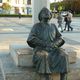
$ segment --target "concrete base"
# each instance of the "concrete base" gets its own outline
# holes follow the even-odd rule
[[[1,61],[0,66],[3,74],[4,80],[36,80],[34,78],[38,77],[36,76],[38,75],[35,75],[34,69],[30,67],[17,67],[14,62],[10,54],[2,54],[4,55],[0,56],[2,58]],[[75,67],[75,69],[73,64],[73,67],[70,67],[70,72],[68,74],[68,80],[80,80],[80,66],[79,68]],[[51,75],[53,76],[53,80],[59,80],[60,77],[59,74],[53,74],[55,75]],[[39,79],[40,78],[36,79],[39,80]],[[40,79],[43,80],[45,79]],[[71,65],[72,65],[72,64],[71,63]]]
[[[70,64],[75,63],[76,63],[77,56],[77,52],[74,52],[76,51],[69,49],[71,48],[67,49],[66,47],[65,51],[68,56],[69,62]]]
[[[27,66],[28,67],[33,66],[32,60],[33,54],[32,53],[32,49],[30,48],[20,48],[22,49],[17,49],[15,52],[15,54],[17,57],[16,65],[19,66]]]
[[[33,65],[32,62],[32,49],[28,47],[29,46],[22,44],[24,45],[20,44],[12,44],[9,46],[10,52],[10,53],[17,67],[18,66],[22,66],[25,67],[23,66],[31,67]]]
[[[39,80],[46,80],[44,78],[35,73],[35,70],[31,67],[17,67],[14,62],[11,56],[9,55],[11,54],[6,54],[1,57],[3,57],[1,61],[1,65],[0,63],[1,69],[3,74],[4,80],[36,80],[34,79]],[[54,74],[51,76],[55,78],[52,80],[59,80],[60,78],[59,74]],[[36,75],[35,76],[35,74],[36,74]]]
[[[33,65],[32,60],[32,55],[33,57],[32,53],[33,55],[32,49],[28,47],[29,46],[22,44],[24,45],[16,44],[12,44],[8,47],[10,48],[10,53],[13,59],[17,66],[25,66],[29,67]],[[75,63],[76,61],[76,57],[77,53],[74,51],[72,47],[66,47],[68,46],[64,47],[64,49],[67,55],[68,55],[69,63]]]
[[[50,80],[60,80],[60,74],[59,73],[55,73],[51,75],[49,75],[49,79]],[[47,78],[43,75],[35,73],[35,77],[33,78],[36,78],[32,80],[49,80],[47,79],[45,79]]]
[[[20,45],[16,44],[15,46],[15,43],[13,47],[13,45],[10,45],[10,49],[11,55],[9,54],[2,54],[4,55],[0,57],[2,58],[1,61],[3,63],[0,64],[4,79],[5,80],[35,80],[36,77],[36,80],[40,80],[39,79],[39,77],[38,78],[36,74],[35,76],[35,70],[31,67],[30,66],[24,67],[19,67],[15,65],[15,61],[17,60],[18,63],[19,62],[21,61],[18,61],[20,59],[18,58],[23,58],[18,56],[21,54],[22,56],[22,53],[25,53],[25,48],[27,48],[27,46],[25,45]],[[68,74],[68,80],[79,80],[80,78],[80,67],[76,67],[76,65],[75,67],[76,63],[72,64],[69,65],[70,69],[70,72]],[[58,74],[53,74],[52,76],[53,80],[60,80],[60,75]],[[45,80],[43,79],[45,78],[41,79],[43,78],[40,78],[41,80]],[[66,48],[65,48],[66,50],[68,49]],[[26,54],[26,55],[30,56],[27,54]],[[19,55],[14,55],[17,54]],[[27,60],[26,57],[25,59]],[[30,59],[29,57],[28,59]]]
[[[75,69],[71,67],[70,69],[70,73],[69,71],[67,78],[69,79],[66,80],[80,80],[80,68],[75,68]]]
[[[68,54],[69,63],[72,64],[72,63],[76,63],[77,57],[77,53],[76,52],[72,50],[73,51],[69,51]]]
[[[52,74],[52,79],[50,80],[60,80],[60,74],[56,73],[54,74]]]
[[[77,57],[77,53],[74,48],[69,45],[67,45],[67,44],[63,46],[63,48],[68,56],[69,62],[70,64],[75,63],[76,63]]]
[[[30,68],[26,67],[27,68],[23,67],[25,68],[21,67],[17,67],[14,62],[11,56],[10,55],[10,54],[5,55],[7,54],[3,55],[3,57],[0,65],[1,67],[2,72],[3,74],[4,80],[33,80],[34,75],[34,71],[33,68],[29,67]]]

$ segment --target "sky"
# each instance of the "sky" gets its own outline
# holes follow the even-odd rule
[[[50,0],[50,2],[52,2],[57,1],[55,2],[59,1],[63,1],[61,0]]]

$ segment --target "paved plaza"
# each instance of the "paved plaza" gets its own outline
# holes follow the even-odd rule
[[[4,48],[4,49],[8,48],[9,44],[14,43],[26,43],[26,41],[28,34],[30,31],[32,27],[31,23],[32,25],[32,18],[20,18],[22,19],[17,18],[13,17],[15,18],[2,17],[1,19],[0,17],[0,38],[1,36],[0,41],[0,49]],[[60,34],[64,35],[63,36],[67,41],[66,40],[66,44],[68,42],[70,44],[74,44],[74,42],[76,46],[77,42],[79,45],[80,39],[80,35],[79,37],[80,33],[80,21],[79,23],[80,19],[80,18],[75,17],[75,19],[74,17],[71,25],[74,29],[73,30],[73,31],[68,32],[66,31]],[[56,18],[52,18],[51,23],[55,23],[57,27],[57,19]],[[64,27],[64,21],[63,23],[63,29]],[[71,40],[71,42],[69,41],[68,40]]]
[[[28,45],[27,44],[27,42],[26,44],[27,37],[32,27],[32,18],[20,18],[22,19],[17,18],[13,17],[15,18],[10,18],[6,17],[5,19],[5,17],[1,17],[0,20],[0,58],[2,53],[3,54],[9,53],[9,45],[13,43],[24,44]],[[71,46],[72,47],[74,47],[78,54],[77,55],[78,59],[76,64],[74,65],[79,68],[80,64],[80,53],[79,55],[80,51],[80,19],[79,17],[75,17],[74,19],[73,17],[73,21],[71,25],[74,29],[73,30],[73,31],[68,32],[66,31],[62,33],[60,34],[62,34],[64,39],[65,39],[66,43],[67,44]],[[53,18],[51,21],[51,23],[55,23],[57,27],[57,19]],[[0,80],[4,80],[1,78],[3,78],[1,72],[0,74]],[[63,23],[63,29],[64,27],[64,21]]]

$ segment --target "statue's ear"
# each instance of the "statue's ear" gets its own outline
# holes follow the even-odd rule
[[[41,12],[42,14],[41,10],[38,16],[39,21],[43,20],[42,19]]]
[[[52,17],[52,13],[50,11],[50,14],[49,21]]]

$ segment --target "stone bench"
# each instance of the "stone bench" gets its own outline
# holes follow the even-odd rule
[[[27,46],[28,45],[22,44],[11,44],[9,47],[11,56],[13,60],[16,65],[16,67],[27,67],[25,68],[29,67],[32,67],[33,66],[32,59],[33,54],[32,49]],[[52,80],[60,80],[60,74],[58,73],[54,73],[56,74],[52,74],[52,78],[55,78]],[[6,73],[6,80],[10,79],[11,80],[15,80],[15,77],[12,73],[14,72],[9,73],[13,76],[11,77],[7,74]],[[41,78],[44,79],[44,77],[40,76],[39,77],[37,73],[35,77],[37,80],[41,80]],[[16,76],[16,80],[20,80],[20,78],[18,78],[20,74],[19,72]],[[32,70],[30,75],[29,75],[30,77],[33,72],[33,70]],[[27,80],[31,80],[32,79],[33,80],[32,77],[30,79],[26,79]],[[18,70],[16,70],[15,75],[17,71]],[[22,80],[23,75],[22,78],[21,76],[20,76]],[[28,70],[25,71],[27,72],[30,70],[26,71]],[[34,71],[34,73],[33,76],[35,73]],[[23,77],[25,78],[25,76]],[[27,75],[26,77],[28,77]],[[21,74],[22,74],[22,73],[21,72]],[[24,73],[24,75],[25,75],[25,74]],[[8,75],[8,78],[7,76]]]
[[[31,48],[24,44],[12,44],[10,46],[9,45],[10,53],[13,59],[17,66],[29,66],[29,67],[33,65],[32,62],[32,58],[33,54],[32,56],[33,53]],[[68,55],[69,63],[75,63],[76,61],[76,55],[77,53],[72,49],[74,48],[68,47],[64,47],[64,49],[67,55]]]
[[[1,61],[0,62],[0,67],[2,71],[3,77],[4,79],[2,80],[45,80],[43,76],[39,76],[39,75],[35,73],[35,71],[33,67],[24,67],[16,66],[13,59],[12,58],[10,54],[2,54],[2,56],[0,56],[1,57],[2,57]],[[56,74],[52,74],[52,76],[53,80],[60,80],[60,76],[57,72]]]
[[[23,80],[21,79],[28,80],[35,80],[32,78],[37,78],[40,80],[42,79],[39,79],[38,75],[37,77],[38,73],[36,76],[34,70],[31,66],[33,65],[32,62],[32,49],[25,45],[26,44],[21,45],[23,44],[11,44],[9,48],[10,48],[10,54],[9,55],[5,54],[7,55],[3,58],[1,65],[0,63],[1,67],[1,69],[3,74],[4,80]],[[52,74],[52,76],[53,80],[60,80],[60,76],[57,72],[56,74]],[[69,73],[70,77],[69,75],[68,80],[72,80],[72,79],[70,76],[75,76],[73,74],[73,72],[72,74],[70,70],[70,75]],[[69,54],[67,55],[70,57],[71,57],[73,56],[69,56],[69,55],[73,54],[72,50],[69,50],[68,52]],[[67,51],[66,47],[65,49],[64,47],[65,51]],[[72,61],[71,59],[70,59],[72,63],[73,58]],[[72,70],[74,70],[73,67]],[[23,67],[26,66],[28,67]],[[74,60],[73,62],[75,62]]]
[[[0,67],[2,71],[3,77],[4,79],[2,80],[33,80],[34,76],[34,72],[35,73],[33,69],[34,68],[29,67],[31,68],[27,67],[26,68],[24,67],[19,67],[15,65],[14,61],[11,56],[10,54],[3,54],[2,56],[3,58],[1,60]]]
[[[75,63],[76,63],[77,55],[77,53],[75,51],[71,50],[67,51],[66,51],[68,55],[69,62],[70,64]]]
[[[77,51],[76,53],[75,48],[71,47],[72,46],[65,44],[67,45],[62,46],[62,47],[67,55],[68,55],[69,62],[70,64],[75,63],[76,63],[77,55]]]
[[[13,59],[16,65],[16,66],[20,66],[25,67],[25,66],[30,67],[33,65],[32,62],[32,49],[30,48],[25,44],[11,44],[9,47],[10,52],[11,56]]]

